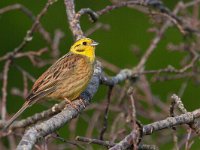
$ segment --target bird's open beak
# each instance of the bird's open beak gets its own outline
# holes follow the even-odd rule
[[[96,46],[100,43],[93,41],[94,42],[90,45],[92,46]]]

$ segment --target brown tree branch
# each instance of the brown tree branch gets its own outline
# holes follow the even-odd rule
[[[7,60],[4,66],[3,75],[3,82],[2,91],[2,95],[1,110],[1,117],[3,121],[4,119],[5,121],[7,112],[6,108],[7,94],[7,90],[8,78],[8,74],[9,68],[11,64],[11,60],[9,60],[11,59]]]
[[[79,20],[76,19],[76,15],[75,8],[74,0],[64,0],[65,5],[66,9],[67,17],[68,23],[69,21],[70,28],[74,37],[75,37],[75,40],[80,39],[84,37],[83,32],[80,25]]]
[[[143,136],[145,135],[149,135],[157,131],[170,128],[176,126],[184,124],[187,124],[194,123],[194,121],[200,117],[200,109],[198,109],[192,112],[189,112],[185,114],[182,114],[178,116],[173,117],[169,117],[163,120],[159,121],[157,121],[153,123],[146,125],[143,126]],[[114,146],[114,148],[120,147],[122,149],[120,150],[124,150],[132,145],[132,141],[131,139],[135,140],[136,136],[134,131],[131,132],[131,133],[124,138],[124,139]],[[133,137],[133,133],[132,132],[134,132],[134,136]],[[111,150],[113,148],[112,146]]]
[[[35,20],[35,21],[32,26],[27,32],[26,37],[25,35],[24,39],[19,46],[14,49],[10,54],[9,52],[9,57],[7,57],[7,60],[5,64],[3,76],[4,76],[3,82],[2,93],[3,91],[2,99],[1,112],[2,116],[1,116],[3,120],[5,120],[6,114],[6,104],[7,90],[7,86],[8,74],[9,68],[13,60],[13,59],[17,53],[25,47],[27,43],[31,41],[33,37],[33,31],[34,33],[39,23],[39,21],[42,17],[47,11],[50,5],[51,6],[54,2],[54,0],[48,0],[48,1],[42,10],[38,15]],[[9,10],[10,8],[7,7],[3,12],[1,8],[1,13],[3,13]],[[19,7],[22,8],[24,7]],[[15,6],[16,8],[16,5]]]
[[[15,129],[22,128],[26,128],[26,127],[34,124],[38,122],[39,121],[46,119],[62,111],[62,109],[66,106],[66,102],[64,101],[58,104],[56,104],[51,108],[40,113],[37,113],[32,116],[29,117],[25,119],[19,120],[21,121],[16,121],[11,125],[9,129],[10,131],[14,131]],[[6,121],[1,120],[0,123],[0,128],[2,128],[6,125]],[[11,133],[13,132],[8,132]]]

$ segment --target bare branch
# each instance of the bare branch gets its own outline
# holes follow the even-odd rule
[[[80,39],[84,37],[83,34],[83,32],[80,26],[79,20],[75,20],[76,17],[75,8],[74,0],[64,0],[65,5],[66,9],[67,16],[68,18],[67,17],[70,27],[70,28],[72,32],[74,37],[75,37],[75,40]]]
[[[7,94],[7,90],[8,78],[8,74],[9,68],[11,64],[11,60],[9,60],[11,59],[7,60],[4,66],[3,75],[3,81],[2,92],[2,96],[1,111],[1,116],[2,120],[5,120],[6,119],[6,115],[7,111],[6,108]]]

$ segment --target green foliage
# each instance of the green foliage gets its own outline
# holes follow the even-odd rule
[[[89,36],[100,43],[96,51],[97,56],[101,57],[121,68],[132,68],[141,60],[131,50],[131,45],[136,45],[141,49],[140,53],[143,54],[149,46],[151,41],[154,36],[154,33],[147,32],[149,28],[155,25],[150,20],[150,16],[130,8],[120,8],[104,15],[99,18],[99,21],[106,24],[109,24],[110,30],[106,31],[101,29],[96,31],[93,35]],[[0,56],[2,56],[8,52],[13,51],[14,48],[18,46],[26,34],[26,31],[32,26],[32,21],[26,15],[16,9],[15,11],[11,11],[0,16]],[[184,56],[186,54],[180,52],[168,51],[167,46],[168,43],[172,43],[177,44],[185,41],[178,29],[173,27],[168,30],[148,61],[145,70],[153,70],[167,67],[168,65],[172,65],[178,69],[180,66],[180,61]],[[41,21],[42,25],[50,34],[53,38],[55,29],[59,29],[63,31],[65,35],[64,39],[61,41],[59,49],[62,55],[66,53],[73,42],[73,37],[68,25],[65,9],[63,1],[59,1],[52,6]],[[23,80],[19,71],[13,66],[9,72],[8,93],[8,101],[7,105],[9,113],[14,113],[19,109],[24,101],[22,98],[11,94],[11,89],[14,87],[20,87],[21,91],[23,88]],[[168,97],[173,93],[178,93],[182,85],[187,79],[182,79],[180,80],[173,80],[165,82],[155,82],[150,85],[154,95],[161,98],[164,103],[169,103]],[[193,110],[199,106],[200,86],[189,79],[188,85],[182,97],[184,104],[188,110]],[[111,4],[109,1],[95,0],[89,0],[81,1],[76,1],[76,10],[83,8],[90,8],[96,11],[101,9]],[[49,66],[47,66],[40,68],[33,66],[29,59],[23,58],[14,62],[29,72],[36,78]],[[43,39],[39,33],[34,33],[34,39],[22,50],[25,52],[30,50],[34,51],[46,47],[47,43]],[[18,3],[22,4],[31,10],[36,15],[38,14],[45,4],[46,1],[19,0]],[[85,135],[88,124],[80,117],[76,132],[77,135]],[[83,16],[81,19],[81,28],[85,31],[92,27],[94,25],[89,21],[87,16]],[[97,94],[93,100],[97,103],[106,96],[107,91],[105,87],[101,87]],[[44,109],[38,105],[38,104],[22,114],[21,118],[42,110]],[[62,137],[65,138],[69,137],[68,130],[66,129],[67,125],[58,131]],[[168,143],[159,148],[165,150],[172,149],[172,139],[170,139]],[[12,1],[1,1],[0,8],[15,3]],[[168,7],[173,8],[176,1],[165,1]],[[193,150],[198,149],[199,145],[198,139],[196,139],[195,143],[192,147]],[[93,137],[98,137],[99,135],[98,130],[96,129]],[[87,115],[91,118],[93,111],[87,111]],[[0,69],[3,70],[4,62],[0,62]],[[49,58],[49,54],[47,53],[41,57]],[[146,120],[141,118],[141,122],[151,123]],[[29,82],[29,90],[33,83]],[[103,147],[95,146],[96,150]],[[112,119],[112,112],[108,120]],[[157,138],[152,137],[152,141]],[[103,120],[102,116],[100,119]]]

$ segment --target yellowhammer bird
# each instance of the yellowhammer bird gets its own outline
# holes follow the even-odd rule
[[[71,104],[71,100],[72,101],[77,98],[86,87],[93,73],[94,68],[95,52],[95,47],[98,43],[88,38],[84,38],[75,42],[70,49],[70,51],[56,62],[41,75],[34,84],[30,93],[27,97],[26,101],[19,111],[10,119],[4,128],[4,130],[8,128],[18,117],[24,110],[39,100],[44,99],[52,99],[67,100],[67,102]]]

